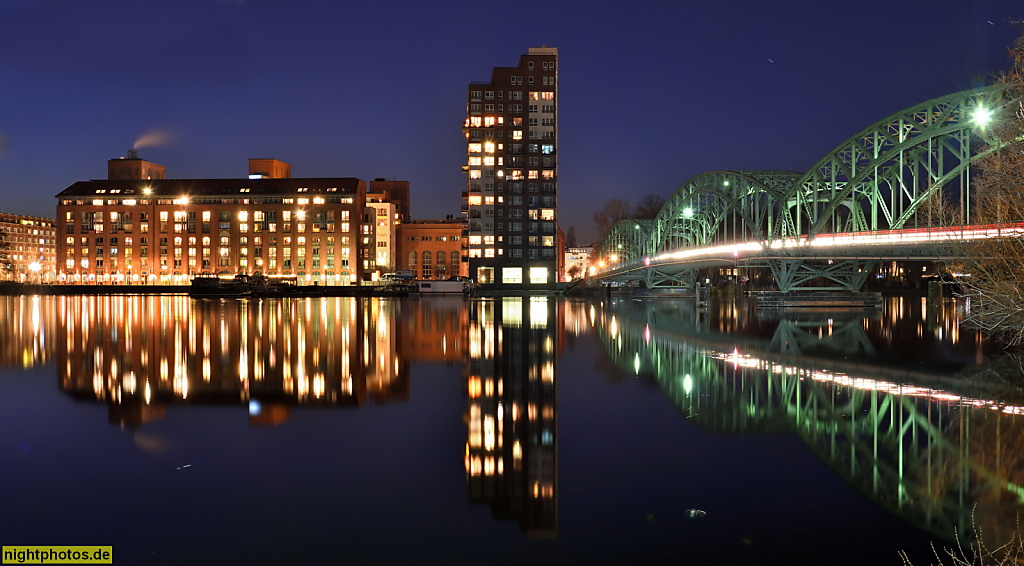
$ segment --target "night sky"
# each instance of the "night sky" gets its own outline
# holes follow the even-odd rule
[[[991,82],[991,74],[1006,68],[1015,30],[1006,20],[1024,18],[1021,0],[901,0],[848,2],[624,2],[590,1],[504,2],[177,0],[173,2],[0,0],[0,211],[54,217],[57,193],[76,181],[106,178],[106,160],[123,155],[138,142],[140,157],[166,166],[168,178],[245,177],[248,157],[274,157],[292,165],[294,177],[384,177],[411,181],[413,218],[428,219],[458,213],[463,189],[465,95],[469,81],[489,81],[492,66],[514,66],[531,45],[559,48],[559,223],[565,229],[574,224],[582,244],[594,233],[592,215],[608,197],[636,200],[648,192],[666,196],[691,176],[715,169],[790,169],[803,171],[859,129],[915,103]]]

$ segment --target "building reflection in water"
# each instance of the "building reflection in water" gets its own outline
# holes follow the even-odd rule
[[[0,367],[17,366],[27,368],[51,362],[54,355],[54,330],[53,302],[43,296],[0,296],[0,332],[4,338],[0,342]]]
[[[654,378],[671,401],[694,425],[723,434],[790,433],[798,435],[830,467],[877,503],[942,537],[972,532],[972,522],[982,529],[989,543],[1008,541],[1024,502],[1024,404],[1008,389],[917,369],[871,362],[874,347],[867,333],[877,326],[869,317],[846,325],[827,318],[814,324],[807,320],[780,319],[774,336],[760,340],[752,336],[744,340],[708,331],[700,316],[681,313],[678,304],[604,302],[590,308],[590,316],[611,362],[621,371]],[[958,313],[924,313],[937,322],[919,337],[937,336]],[[960,335],[946,332],[945,347],[975,351],[974,337],[965,345]],[[928,338],[920,351],[929,356],[935,347]],[[887,312],[894,319],[902,309]]]
[[[370,400],[377,402],[409,399],[408,360],[398,352],[405,333],[413,329],[394,323],[401,304],[395,300],[341,298],[199,301],[180,296],[107,296],[103,297],[60,297],[57,304],[58,342],[58,376],[61,388],[72,396],[107,401],[112,421],[134,426],[164,415],[164,405],[179,402],[210,402],[248,405],[252,424],[277,424],[287,419],[293,404],[359,406]]]
[[[247,407],[251,425],[276,425],[287,421],[294,405],[360,406],[369,401],[388,402],[409,400],[409,364],[418,362],[463,363],[468,404],[465,464],[470,501],[491,503],[495,517],[517,519],[525,532],[536,537],[557,536],[557,482],[556,359],[562,335],[560,303],[543,298],[508,298],[467,303],[460,298],[412,300],[333,298],[266,300],[192,300],[183,296],[86,296],[49,299],[56,306],[58,379],[62,390],[73,397],[108,403],[109,421],[133,428],[165,416],[169,406],[182,403],[234,404]],[[44,341],[34,338],[19,348]]]
[[[557,403],[556,359],[563,328],[562,303],[542,297],[507,297],[471,303],[468,330],[468,362],[465,367],[468,408],[465,418],[469,430],[464,456],[470,501],[490,503],[495,517],[518,520],[522,529],[532,537],[551,538],[557,536]]]

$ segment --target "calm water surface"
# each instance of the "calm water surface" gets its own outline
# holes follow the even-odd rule
[[[509,564],[527,562],[547,564],[901,564],[897,551],[906,550],[917,564],[929,564],[929,545],[968,525],[972,508],[988,533],[1010,526],[1021,491],[1022,409],[997,386],[965,381],[957,375],[987,361],[994,348],[958,324],[964,306],[951,301],[930,308],[920,299],[890,299],[881,313],[758,313],[744,301],[719,303],[702,312],[683,300],[421,299],[191,300],[182,296],[0,297],[0,543],[7,545],[111,545],[116,564]]]

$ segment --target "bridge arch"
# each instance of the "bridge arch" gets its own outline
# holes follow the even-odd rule
[[[653,266],[651,258],[667,253],[744,241],[763,250],[808,242],[823,234],[888,230],[936,225],[941,216],[932,214],[936,197],[951,189],[959,191],[958,225],[973,221],[970,164],[979,156],[972,144],[982,132],[971,116],[980,108],[998,109],[1001,92],[992,86],[958,93],[927,101],[893,114],[865,128],[829,152],[805,173],[776,170],[750,171],[726,170],[701,173],[676,188],[651,224],[636,220],[622,220],[597,247],[600,258],[615,254],[619,260],[609,276],[621,279],[651,278],[651,272],[660,273],[665,281],[672,272],[695,269],[694,265],[669,267],[664,260]],[[856,291],[875,263],[860,261],[827,267],[811,267],[812,260],[797,257],[766,260],[781,290],[786,291],[821,277]]]

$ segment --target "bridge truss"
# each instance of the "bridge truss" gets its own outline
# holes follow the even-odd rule
[[[976,158],[984,127],[972,118],[979,110],[997,108],[1002,93],[992,88],[966,91],[919,104],[872,124],[836,147],[806,172],[784,171],[712,171],[695,176],[676,188],[654,220],[624,220],[614,225],[597,249],[597,256],[609,266],[597,278],[644,281],[648,287],[691,286],[698,270],[711,264],[726,265],[744,260],[724,256],[700,263],[687,258],[685,251],[740,243],[754,243],[762,249],[755,264],[770,268],[780,291],[842,288],[859,290],[878,258],[840,258],[829,261],[806,257],[799,248],[822,235],[970,224],[977,218],[978,208],[971,187],[971,161]],[[827,286],[812,286],[819,279],[831,281]]]

